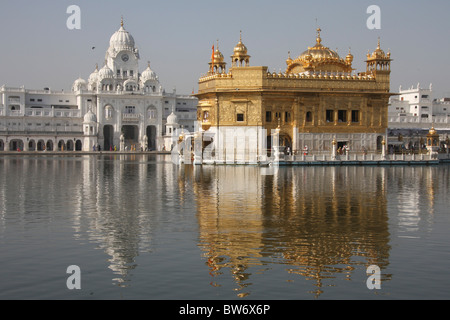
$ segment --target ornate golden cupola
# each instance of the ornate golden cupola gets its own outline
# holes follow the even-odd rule
[[[367,63],[367,68],[366,72],[367,74],[371,73],[373,74],[379,72],[384,72],[389,74],[391,70],[390,68],[391,66],[391,60],[392,62],[390,51],[386,54],[381,48],[380,41],[380,37],[378,40],[378,45],[374,52],[372,54],[368,53],[367,56],[366,65]]]
[[[323,45],[321,35],[322,30],[318,27],[315,47],[310,47],[294,60],[290,58],[286,61],[287,65],[286,74],[295,73],[301,73],[307,71],[341,72],[352,72],[352,65],[353,57],[350,53],[345,60],[341,59],[338,53]]]
[[[250,63],[249,60],[250,60],[250,56],[248,55],[248,51],[246,46],[243,44],[242,39],[242,30],[240,34],[240,39],[237,45],[235,46],[233,55],[231,56],[232,60],[232,67],[248,67]]]
[[[222,53],[220,52],[219,47],[219,42],[217,39],[217,46],[215,50],[213,45],[213,52],[211,60],[209,63],[210,68],[209,69],[211,74],[220,73],[225,73],[226,71],[226,62],[224,61],[224,57]]]

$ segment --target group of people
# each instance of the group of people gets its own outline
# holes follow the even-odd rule
[[[346,145],[343,146],[338,148],[337,150],[337,154],[341,155],[345,154],[349,151],[349,147]]]

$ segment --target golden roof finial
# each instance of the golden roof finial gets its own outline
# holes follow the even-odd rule
[[[377,49],[381,49],[380,37],[378,37],[378,44]]]
[[[322,31],[320,27],[318,28],[317,29],[317,40],[316,38],[317,44],[321,44],[322,39],[321,38],[321,31]]]
[[[121,27],[123,27],[124,26],[123,15],[121,18]]]
[[[242,42],[242,30],[240,30],[240,42]]]

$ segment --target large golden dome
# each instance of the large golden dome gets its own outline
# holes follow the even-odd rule
[[[321,36],[320,34],[321,30],[320,27],[317,31],[316,46],[310,47],[295,59],[288,59],[286,62],[288,66],[286,72],[289,73],[299,73],[307,71],[344,72],[352,72],[351,63],[353,59],[350,53],[346,58],[346,60],[340,58],[338,53],[323,45]]]

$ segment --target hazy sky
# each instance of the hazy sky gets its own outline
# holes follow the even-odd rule
[[[211,47],[217,40],[229,68],[231,64],[230,57],[242,31],[243,41],[251,54],[250,64],[254,66],[264,65],[273,71],[285,70],[289,50],[293,59],[315,43],[317,25],[322,29],[322,43],[345,57],[351,46],[356,71],[364,71],[366,54],[376,48],[380,36],[382,49],[391,51],[392,63],[392,91],[397,91],[401,84],[403,88],[420,85],[427,88],[432,83],[435,97],[450,96],[450,0],[419,1],[415,0],[372,1],[358,0],[321,0],[311,1],[289,0],[229,0],[225,1],[205,0],[123,1],[107,0],[42,0],[36,1],[2,0],[0,4],[0,23],[2,38],[0,53],[0,85],[17,87],[23,85],[29,89],[40,89],[47,87],[57,90],[70,90],[73,81],[79,77],[87,79],[97,63],[102,67],[111,35],[120,28],[120,20],[123,15],[126,30],[132,34],[140,51],[140,71],[145,70],[148,60],[159,77],[163,87],[170,92],[175,86],[178,93],[190,94],[197,86],[198,78],[207,71],[211,53]],[[66,13],[68,6],[75,4],[81,8],[81,30],[69,30],[65,24],[70,15]],[[366,12],[369,5],[378,5],[381,9],[381,30],[368,30],[366,23],[370,15]]]

